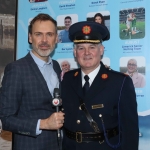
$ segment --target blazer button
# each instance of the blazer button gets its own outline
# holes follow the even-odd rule
[[[77,124],[80,124],[80,120],[77,120]]]

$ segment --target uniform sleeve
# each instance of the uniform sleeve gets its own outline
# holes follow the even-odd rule
[[[39,119],[36,119],[21,117],[18,115],[18,111],[20,111],[20,106],[22,102],[23,90],[21,79],[20,69],[18,66],[11,64],[9,64],[5,69],[2,85],[0,96],[0,118],[2,121],[4,131],[5,130],[7,130],[16,133],[33,136],[36,136],[36,128],[38,120]]]
[[[139,131],[138,124],[137,104],[136,99],[135,90],[132,81],[129,77],[126,77],[123,87],[121,95],[120,104],[120,119],[122,134],[122,142],[121,144],[122,150],[138,150]]]

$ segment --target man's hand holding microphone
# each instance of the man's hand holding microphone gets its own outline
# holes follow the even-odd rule
[[[54,97],[52,101],[52,104],[55,108],[56,106],[56,112],[52,114],[52,115],[45,119],[41,119],[40,124],[40,129],[43,130],[41,129],[54,130],[58,130],[58,137],[60,136],[60,132],[59,129],[63,126],[64,120],[64,113],[60,111],[59,112],[59,108],[62,104],[62,101],[60,97],[60,93],[58,88],[55,88],[54,91]]]

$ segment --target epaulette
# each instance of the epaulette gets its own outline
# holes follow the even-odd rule
[[[105,65],[105,68],[109,70],[111,70],[110,66]]]
[[[78,68],[76,69],[70,70],[64,74],[75,74],[77,71],[78,73],[80,69]]]
[[[105,65],[105,68],[110,71],[114,73],[115,73],[125,76],[130,76],[128,74],[117,71],[114,70],[110,68],[110,66]]]

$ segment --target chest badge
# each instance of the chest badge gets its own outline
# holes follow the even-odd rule
[[[101,78],[102,76],[102,79],[107,79],[108,77],[108,75],[106,74],[102,74]]]

